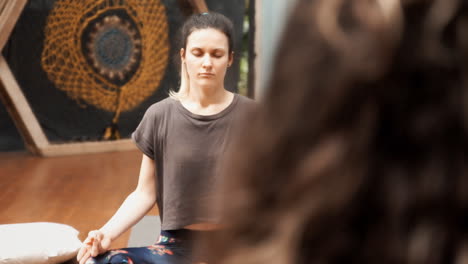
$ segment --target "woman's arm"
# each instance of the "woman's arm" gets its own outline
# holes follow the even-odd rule
[[[135,224],[152,208],[156,200],[155,162],[147,156],[143,155],[137,187],[126,199],[114,215],[100,230],[102,233],[113,241]]]
[[[117,238],[123,233],[140,220],[151,209],[155,202],[156,198],[155,162],[147,156],[143,155],[137,187],[125,200],[117,211],[105,225],[98,230],[91,231],[84,242],[82,247],[78,253],[77,258],[80,264],[85,263],[90,257],[94,257],[106,251],[110,248],[111,242]]]

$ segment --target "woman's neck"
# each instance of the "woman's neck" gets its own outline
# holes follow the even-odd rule
[[[208,107],[209,105],[222,103],[226,99],[227,91],[222,87],[197,87],[191,86],[187,98],[192,104],[197,104],[201,107]]]
[[[207,87],[199,88],[191,88],[189,91],[188,96],[181,100],[182,105],[191,112],[196,114],[203,115],[212,115],[220,112],[230,105],[233,99],[234,95],[230,92],[224,89],[224,87],[221,88],[211,89]]]

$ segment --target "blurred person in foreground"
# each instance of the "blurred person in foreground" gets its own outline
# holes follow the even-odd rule
[[[262,104],[233,149],[228,160],[220,205],[227,227],[205,245],[212,253],[211,263],[237,264],[274,263],[468,263],[468,18],[468,1],[441,0],[298,0],[282,37],[270,82]]]

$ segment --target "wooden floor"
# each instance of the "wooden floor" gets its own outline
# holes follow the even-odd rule
[[[141,158],[141,152],[137,151],[120,152],[48,158],[43,158],[24,153],[0,153],[0,224],[46,221],[67,224],[72,226],[80,231],[80,239],[83,241],[89,231],[101,227],[115,212],[126,197],[136,186]],[[126,247],[130,233],[128,230],[123,236],[113,242],[114,248]],[[154,215],[159,214],[154,207],[149,214]]]

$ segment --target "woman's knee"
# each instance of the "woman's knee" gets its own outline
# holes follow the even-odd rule
[[[121,264],[125,263],[126,264],[130,264],[135,263],[130,256],[128,251],[124,250],[111,250],[101,255],[91,259],[91,260],[86,263],[89,264],[109,264],[107,263],[116,264]]]

